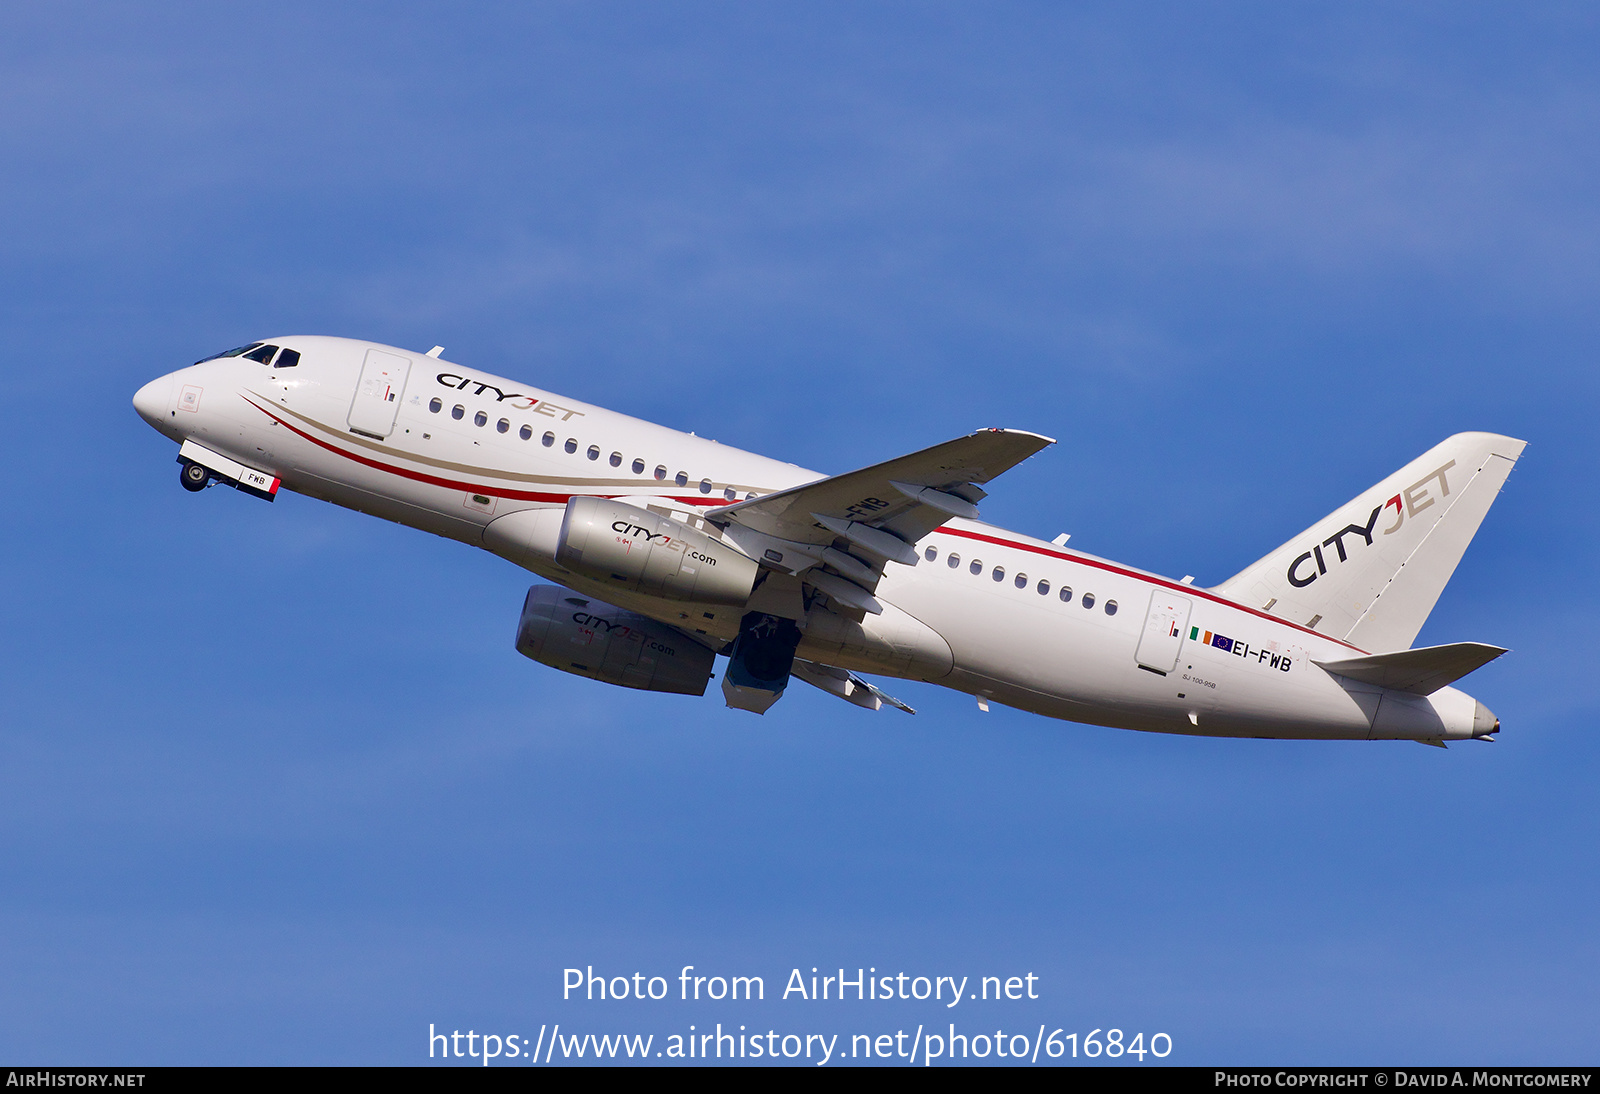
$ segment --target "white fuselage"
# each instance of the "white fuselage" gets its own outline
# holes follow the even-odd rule
[[[976,521],[954,518],[917,544],[917,565],[889,564],[874,594],[886,610],[860,621],[819,612],[805,621],[799,657],[848,669],[928,681],[1047,716],[1124,728],[1189,734],[1290,738],[1473,737],[1476,701],[1453,687],[1410,697],[1331,675],[1312,663],[1361,656],[1355,647],[1204,590]],[[820,479],[818,473],[418,353],[338,338],[291,337],[274,342],[300,351],[300,364],[279,370],[239,357],[206,361],[151,382],[134,399],[140,414],[172,440],[190,441],[280,479],[285,488],[481,547],[490,522],[524,509],[563,509],[573,495],[617,498],[696,522],[709,509]],[[705,621],[682,605],[587,585],[551,557],[519,560],[542,576],[688,631],[719,650],[738,633],[737,612]],[[391,431],[383,439],[351,429],[352,404],[367,350],[383,349],[411,362]],[[1138,667],[1136,653],[1154,597],[1189,601],[1176,666],[1165,675]]]

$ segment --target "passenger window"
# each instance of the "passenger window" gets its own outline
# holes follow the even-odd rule
[[[1050,584],[1048,580],[1040,580],[1037,585],[1037,591],[1039,595],[1048,595],[1050,588]]]
[[[457,404],[451,409],[452,418],[456,420],[461,420],[465,414],[465,409],[463,405]]]
[[[300,362],[301,354],[296,350],[284,348],[274,363],[274,368],[283,368],[296,367]]]
[[[686,472],[681,471],[676,474],[674,480],[677,486],[683,487],[687,485],[688,479]]]
[[[995,582],[1001,582],[1004,580],[1006,571],[1005,571],[1004,567],[996,566],[992,572],[992,577]]]
[[[936,560],[938,552],[936,546],[930,546],[925,549],[925,559],[931,562]]]
[[[600,455],[600,450],[598,446],[591,445],[587,451],[587,458],[592,461],[597,461]]]
[[[961,560],[959,553],[952,553],[947,556],[947,563],[950,568],[958,568]]]
[[[969,567],[970,571],[973,575],[981,574],[983,567],[981,560],[973,560]]]
[[[577,444],[576,440],[572,438],[568,438],[564,444],[564,449],[566,453],[571,454],[576,452],[577,448]]]
[[[503,434],[509,432],[510,424],[508,419],[502,418],[497,423],[496,427],[498,432]]]
[[[487,424],[488,418],[486,412],[479,410],[474,417],[475,426],[482,427]]]
[[[1070,586],[1063,586],[1059,592],[1059,599],[1065,603],[1071,603],[1073,599],[1073,591]]]
[[[642,459],[636,458],[631,464],[632,472],[636,475],[642,475],[645,470],[645,463]]]
[[[699,485],[700,492],[704,494],[709,494],[713,485],[709,479],[702,479]]]
[[[614,452],[610,455],[609,460],[610,466],[615,467],[619,467],[622,462],[622,455],[618,452]]]
[[[524,424],[519,431],[520,438],[525,441],[531,439],[533,430],[530,425]]]
[[[442,401],[436,397],[431,399],[428,405],[429,412],[438,413],[442,410]]]
[[[1027,575],[1019,573],[1016,577],[1014,583],[1016,588],[1021,589],[1026,589],[1028,582]]]
[[[1094,593],[1084,593],[1082,600],[1082,605],[1085,609],[1089,609],[1093,607],[1096,599]]]
[[[1108,600],[1103,607],[1108,616],[1115,615],[1118,609],[1117,601],[1113,600]]]
[[[730,501],[735,500],[737,495],[735,490],[731,486],[724,489],[724,495],[725,499]]]
[[[541,437],[541,442],[544,447],[549,447],[553,446],[555,439],[555,433],[548,431]]]
[[[658,480],[664,480],[667,475],[667,468],[663,465],[658,465],[654,471],[654,478]]]
[[[274,353],[276,353],[279,347],[272,345],[263,345],[258,348],[243,355],[245,359],[251,360],[265,365],[269,363]]]

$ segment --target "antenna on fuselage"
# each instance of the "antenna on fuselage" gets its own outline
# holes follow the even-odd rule
[[[443,346],[436,345],[425,355],[431,358],[438,359],[444,350]]]

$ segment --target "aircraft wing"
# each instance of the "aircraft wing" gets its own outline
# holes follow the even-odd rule
[[[881,610],[870,594],[887,560],[914,565],[916,542],[953,517],[978,518],[977,502],[987,495],[980,486],[1053,443],[1051,438],[1019,430],[987,429],[875,465],[709,511],[704,516],[755,558],[792,574],[808,571],[806,581],[835,600],[873,614]]]

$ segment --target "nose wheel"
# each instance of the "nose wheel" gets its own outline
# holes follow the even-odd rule
[[[196,492],[203,490],[209,483],[212,473],[206,468],[197,463],[191,462],[186,462],[181,465],[180,472],[180,482],[187,491]]]

